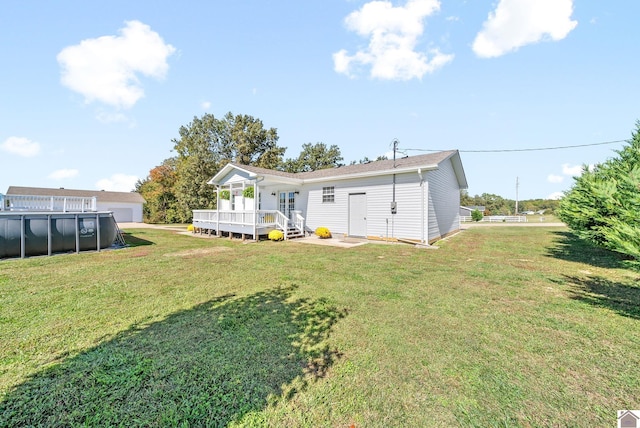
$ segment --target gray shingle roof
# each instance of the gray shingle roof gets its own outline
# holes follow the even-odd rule
[[[236,163],[232,163],[233,166],[253,173],[267,175],[297,179],[309,179],[339,177],[347,175],[381,171],[390,171],[395,169],[414,168],[439,165],[437,164],[458,152],[456,150],[447,151],[415,156],[400,158],[395,160],[395,168],[393,159],[388,160],[374,161],[368,163],[351,165],[299,173],[290,173],[247,165],[241,165]]]
[[[297,176],[303,179],[324,178],[335,177],[354,174],[382,171],[390,171],[396,169],[415,168],[429,166],[435,166],[450,156],[456,153],[456,151],[446,151],[422,155],[400,158],[395,160],[395,168],[393,159],[377,161],[373,161],[369,163],[351,165],[308,172],[301,173]]]
[[[30,187],[10,186],[7,191],[6,195],[52,196],[85,197],[96,197],[98,202],[145,203],[144,198],[139,194],[135,192],[120,192],[93,190],[83,190],[59,188],[44,188]]]

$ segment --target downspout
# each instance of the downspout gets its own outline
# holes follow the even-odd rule
[[[396,164],[396,153],[399,142],[396,138],[393,141],[393,165],[394,171],[393,175],[392,192],[391,215],[392,224],[391,228],[391,232],[392,238],[395,237],[395,232],[394,228],[395,224],[395,215],[397,211],[396,194],[396,176],[395,172]]]
[[[421,196],[421,241],[424,246],[425,244],[425,204],[424,206],[425,200],[424,181],[421,169],[419,167],[417,172],[419,176],[420,180]]]

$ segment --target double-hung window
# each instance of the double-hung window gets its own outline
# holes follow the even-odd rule
[[[334,186],[330,186],[328,187],[323,187],[322,192],[322,202],[325,203],[331,203],[335,202],[335,191]]]

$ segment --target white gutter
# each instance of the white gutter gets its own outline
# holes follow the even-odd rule
[[[418,168],[417,172],[420,178],[421,196],[421,241],[423,245],[426,245],[425,240],[425,188],[424,184],[425,184],[421,168]]]

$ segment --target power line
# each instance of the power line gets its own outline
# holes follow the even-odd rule
[[[626,142],[629,140],[616,140],[614,141],[576,145],[562,146],[539,148],[508,149],[475,150],[459,150],[459,152],[464,153],[488,153],[511,152],[543,151],[587,147],[620,143],[622,142]],[[425,149],[413,149],[409,148],[407,149],[403,149],[403,151],[411,151],[434,152],[439,152],[445,150]]]

